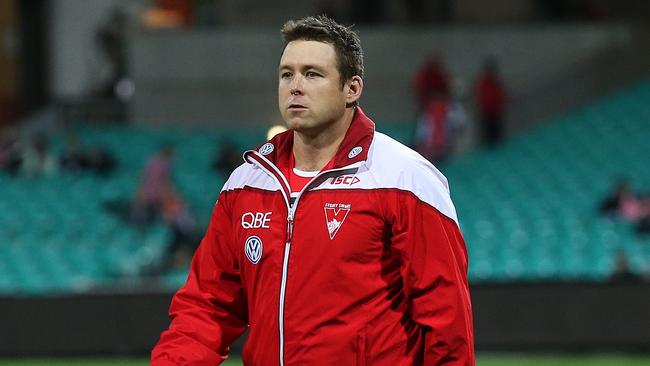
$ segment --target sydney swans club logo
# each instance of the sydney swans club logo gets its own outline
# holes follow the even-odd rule
[[[332,240],[343,224],[351,208],[351,204],[338,204],[326,203],[324,207],[326,222],[330,238]]]
[[[251,236],[246,239],[245,245],[245,252],[246,256],[250,261],[251,263],[256,264],[259,262],[262,256],[263,249],[263,245],[262,241],[259,237],[255,236]]]

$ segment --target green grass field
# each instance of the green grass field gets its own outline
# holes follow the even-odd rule
[[[650,356],[627,356],[605,355],[581,356],[540,356],[518,355],[483,355],[478,358],[477,366],[650,366]],[[0,366],[90,366],[143,366],[148,365],[148,360],[140,358],[41,358],[15,359],[6,359],[0,358]],[[233,359],[223,364],[225,366],[241,366],[241,360]]]

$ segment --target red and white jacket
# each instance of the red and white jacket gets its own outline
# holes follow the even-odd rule
[[[152,365],[216,365],[227,358],[230,345],[249,327],[250,332],[242,354],[244,365],[268,366],[319,365],[395,366],[402,365],[474,365],[472,313],[467,280],[467,254],[445,176],[418,154],[374,129],[374,123],[358,108],[330,169],[320,173],[307,184],[293,204],[289,205],[290,191],[284,174],[292,150],[293,136],[291,131],[280,134],[257,150],[244,153],[246,163],[236,169],[223,187],[206,234],[193,259],[187,283],[174,295],[170,310],[172,321],[152,352]]]

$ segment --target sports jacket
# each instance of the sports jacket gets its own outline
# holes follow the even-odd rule
[[[446,178],[431,164],[415,152],[374,129],[374,123],[358,109],[333,161],[333,168],[318,174],[302,191],[293,204],[289,205],[290,191],[283,171],[287,168],[293,142],[293,132],[282,133],[260,147],[244,154],[246,163],[235,170],[222,189],[206,234],[193,259],[187,283],[174,295],[170,309],[172,321],[152,352],[152,365],[216,365],[227,358],[230,345],[249,327],[250,331],[242,353],[243,364],[259,366],[328,365],[387,366],[410,365],[474,365],[472,314],[467,279],[467,253],[450,196]]]

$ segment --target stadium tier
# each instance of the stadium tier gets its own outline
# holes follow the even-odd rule
[[[629,224],[602,218],[598,212],[598,205],[617,177],[627,177],[635,188],[650,189],[650,103],[650,85],[648,81],[546,124],[542,128],[517,137],[495,150],[479,150],[448,162],[440,167],[449,180],[470,255],[470,279],[474,281],[603,280],[612,272],[616,253],[626,251],[634,269],[650,262],[650,239],[637,236]],[[146,159],[164,143],[175,143],[174,178],[182,194],[190,203],[202,226],[207,225],[211,210],[225,178],[210,169],[221,139],[227,135],[243,148],[261,143],[265,131],[239,131],[235,134],[190,131],[150,130],[119,126],[105,128],[78,126],[75,132],[84,146],[103,146],[117,157],[118,167],[109,178],[82,174],[33,179],[0,175],[0,294],[85,291],[90,288],[106,286],[138,276],[144,267],[159,260],[169,242],[169,232],[163,225],[156,225],[144,231],[137,230],[105,210],[104,203],[119,199],[128,200],[133,195]],[[377,128],[403,141],[408,140],[404,128],[380,124]],[[165,280],[171,289],[184,282],[185,271],[166,274]]]
[[[506,281],[516,280],[579,279],[604,280],[612,273],[617,252],[625,252],[630,259],[632,268],[638,271],[650,262],[650,239],[637,236],[630,224],[601,218],[597,208],[618,177],[626,177],[635,189],[650,190],[650,168],[647,161],[650,156],[650,82],[645,82],[590,106],[545,124],[543,128],[518,137],[494,151],[479,151],[460,158],[442,167],[452,186],[452,193],[470,255],[470,277],[475,280]]]

